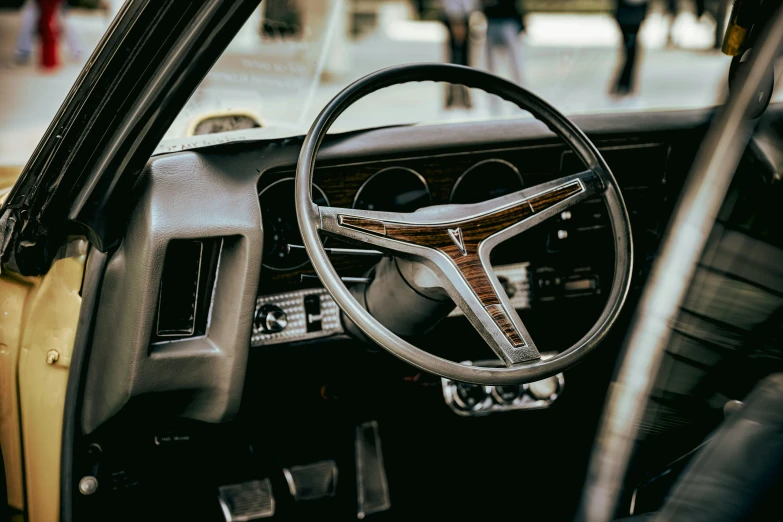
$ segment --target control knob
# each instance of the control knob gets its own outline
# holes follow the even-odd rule
[[[257,330],[266,333],[276,333],[285,329],[288,324],[286,313],[282,309],[277,306],[267,304],[258,309],[255,314],[254,323]]]

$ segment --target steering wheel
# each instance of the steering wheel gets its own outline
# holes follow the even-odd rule
[[[616,321],[627,296],[633,266],[631,234],[628,214],[616,180],[595,146],[571,121],[543,100],[520,86],[488,73],[467,67],[447,64],[409,64],[380,70],[353,83],[332,99],[319,115],[304,139],[296,171],[296,210],[303,241],[316,273],[339,307],[362,332],[387,351],[421,369],[455,380],[487,385],[517,384],[542,379],[560,372],[578,362],[599,344]],[[352,104],[374,91],[398,84],[421,81],[448,82],[480,89],[514,103],[544,123],[570,146],[588,168],[584,171],[480,203],[431,206],[409,213],[383,212],[318,206],[311,200],[315,160],[321,144],[333,122]],[[542,359],[534,343],[491,268],[490,253],[495,246],[595,194],[601,194],[607,205],[614,242],[615,268],[608,300],[597,322],[577,343],[552,358]],[[371,245],[376,248],[426,265],[436,274],[439,283],[505,365],[501,367],[470,366],[440,358],[414,346],[385,327],[358,303],[334,269],[319,238],[320,231]]]

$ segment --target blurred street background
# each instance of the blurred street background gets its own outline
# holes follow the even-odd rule
[[[207,115],[223,113],[249,114],[262,126],[263,136],[281,136],[303,133],[326,102],[350,82],[381,67],[410,62],[439,62],[451,60],[445,10],[448,0],[267,0],[259,7],[169,130],[160,150],[173,150],[196,143],[195,122]],[[516,80],[566,113],[689,108],[714,105],[724,97],[729,59],[715,48],[729,2],[717,0],[699,5],[689,0],[648,2],[637,37],[638,49],[633,84],[622,90],[615,85],[628,34],[620,29],[614,0],[522,0],[515,2],[523,22],[511,48],[493,50],[496,73]],[[0,0],[0,168],[18,168],[26,162],[122,2],[70,2],[57,67],[41,67],[37,38],[30,57],[18,56],[18,37],[23,21],[22,0]],[[338,130],[402,123],[518,116],[516,109],[495,103],[482,93],[472,93],[467,102],[449,105],[450,93],[442,84],[410,84],[375,93],[349,110],[334,127]],[[478,5],[466,13],[469,65],[487,69],[488,20]]]

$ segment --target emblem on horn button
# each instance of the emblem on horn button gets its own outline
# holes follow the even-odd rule
[[[448,233],[451,239],[458,248],[460,252],[463,256],[467,256],[467,251],[464,243],[461,228],[457,227],[459,228],[453,229],[448,229]]]

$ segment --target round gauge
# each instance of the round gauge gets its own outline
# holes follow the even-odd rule
[[[379,171],[373,175],[361,186],[354,199],[353,208],[367,210],[406,212],[411,212],[431,204],[431,195],[427,183],[421,175],[410,169],[402,167],[390,167]]]
[[[308,259],[304,249],[299,249],[288,251],[288,244],[302,245],[303,243],[298,226],[294,201],[295,195],[295,183],[294,178],[285,178],[271,184],[260,192],[259,197],[264,228],[264,241],[263,266],[277,270],[286,270],[296,268],[306,263]],[[313,184],[313,201],[320,206],[329,205],[328,200],[320,188]]]
[[[498,197],[520,190],[524,187],[523,179],[517,168],[509,162],[498,159],[487,159],[472,166],[461,175],[453,187],[450,199],[450,203],[465,204],[481,202]]]

